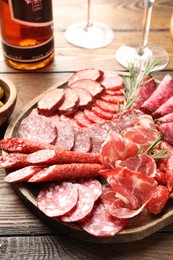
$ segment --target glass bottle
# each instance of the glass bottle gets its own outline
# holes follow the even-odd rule
[[[1,32],[1,38],[4,57],[7,64],[16,69],[23,70],[33,70],[41,68],[47,65],[53,60],[54,56],[54,48],[53,25],[52,4],[52,0],[0,0],[0,4]]]

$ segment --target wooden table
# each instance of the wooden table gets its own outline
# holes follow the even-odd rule
[[[0,74],[6,76],[14,82],[17,87],[18,93],[17,105],[11,119],[16,117],[17,113],[30,101],[55,83],[59,83],[69,78],[70,73],[83,68],[92,67],[101,69],[120,70],[124,69],[115,61],[115,51],[122,43],[139,43],[141,35],[142,20],[143,14],[143,0],[132,1],[126,0],[93,0],[93,16],[94,20],[101,21],[112,27],[115,33],[115,39],[110,45],[104,48],[89,50],[75,47],[66,42],[64,35],[65,29],[74,22],[80,21],[86,19],[86,7],[87,1],[78,0],[74,1],[66,0],[53,1],[55,42],[55,59],[53,63],[41,70],[30,73],[15,70],[7,66],[4,62],[2,55],[2,51],[0,48]],[[14,192],[10,185],[2,182],[2,180],[5,175],[5,171],[0,168],[0,259],[6,260],[13,259],[50,259],[48,260],[59,259],[67,260],[76,259],[84,260],[109,259],[173,259],[173,224],[166,227],[154,234],[140,241],[124,244],[104,245],[83,242],[66,235],[61,232],[55,232],[48,226],[39,219],[27,208],[23,204]],[[151,25],[150,41],[159,44],[165,48],[169,54],[170,58],[168,66],[162,71],[153,74],[160,80],[166,73],[170,73],[173,77],[173,41],[170,36],[169,30],[170,20],[173,10],[173,0],[157,0],[154,7]],[[0,129],[0,138],[3,138],[4,133],[8,125],[8,123]]]

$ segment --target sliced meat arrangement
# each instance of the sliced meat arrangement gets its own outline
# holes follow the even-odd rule
[[[151,214],[159,214],[166,205],[169,198],[173,198],[173,136],[172,132],[173,126],[173,78],[167,74],[157,87],[155,81],[150,75],[144,79],[137,93],[138,98],[131,108],[125,111],[124,103],[126,99],[124,93],[126,89],[123,78],[115,72],[109,71],[102,71],[92,68],[75,72],[69,80],[65,89],[56,89],[46,93],[35,108],[19,124],[18,137],[8,138],[0,140],[0,148],[8,154],[0,157],[0,167],[12,170],[4,179],[5,182],[28,182],[39,187],[38,182],[45,183],[40,190],[37,199],[38,208],[47,216],[61,222],[75,223],[92,235],[100,237],[110,237],[115,235],[123,229],[128,223],[128,219],[138,215],[144,208]]]

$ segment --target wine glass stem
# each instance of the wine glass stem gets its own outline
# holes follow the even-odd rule
[[[151,19],[152,11],[155,0],[144,0],[144,17],[143,24],[142,37],[142,41],[140,46],[138,50],[138,54],[143,56],[144,50],[147,46],[148,44],[148,40],[150,28]]]
[[[91,0],[88,0],[87,14],[87,19],[86,30],[88,30],[88,28],[92,25],[91,14]]]

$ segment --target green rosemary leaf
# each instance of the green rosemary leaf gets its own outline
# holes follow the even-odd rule
[[[151,153],[161,142],[161,136],[159,136],[149,147],[146,151],[146,153]]]
[[[143,85],[143,81],[146,77],[146,76],[150,74],[153,69],[158,65],[158,62],[154,59],[152,59],[147,65],[144,70],[143,72],[142,70],[138,71],[135,67],[134,64],[129,64],[129,76],[124,77],[124,82],[126,89],[123,93],[125,95],[126,99],[124,103],[124,110],[128,110],[132,105],[133,103],[139,99],[138,92],[139,88]],[[151,80],[153,79],[149,79],[148,82]],[[147,81],[146,82],[147,84]]]
[[[169,158],[170,156],[170,154],[166,152],[170,151],[169,150],[169,148],[165,149],[163,149],[160,151],[156,153],[152,154],[152,158],[154,159]]]

